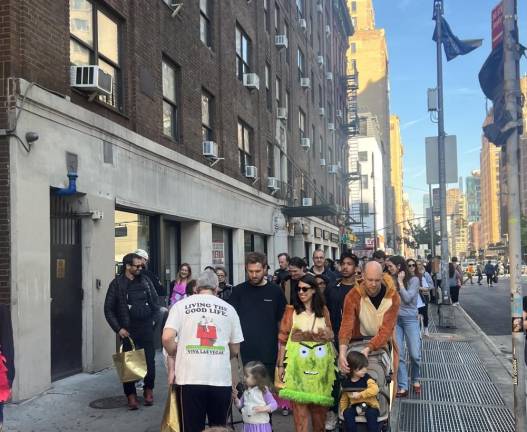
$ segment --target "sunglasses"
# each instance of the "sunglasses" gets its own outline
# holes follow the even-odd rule
[[[311,289],[313,288],[309,287],[308,288],[302,287],[297,287],[296,290],[298,292],[302,291],[300,292],[306,293]]]
[[[408,267],[416,267],[416,264],[408,264]]]

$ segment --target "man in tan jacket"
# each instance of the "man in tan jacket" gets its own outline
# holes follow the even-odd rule
[[[372,337],[363,351],[364,355],[368,356],[370,352],[384,347],[394,339],[394,331],[400,304],[400,299],[391,276],[383,273],[381,265],[374,261],[366,263],[363,273],[363,280],[354,289],[349,292],[345,298],[341,325],[339,333],[339,368],[344,373],[349,373],[349,366],[346,358],[348,346],[351,340],[364,337]],[[397,367],[396,351],[394,352],[394,371]]]

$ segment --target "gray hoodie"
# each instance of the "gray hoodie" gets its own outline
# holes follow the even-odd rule
[[[417,304],[417,300],[419,292],[420,282],[419,278],[416,276],[412,276],[409,281],[407,287],[400,287],[399,291],[401,302],[399,311],[398,316],[405,317],[417,317],[418,313]],[[399,286],[398,281],[396,283],[398,288]]]

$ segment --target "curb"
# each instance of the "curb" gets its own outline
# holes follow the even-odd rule
[[[511,362],[505,359],[503,354],[500,350],[490,338],[483,331],[464,309],[460,304],[458,308],[463,314],[465,319],[482,339],[487,346],[502,365],[503,367],[512,378],[512,372],[511,368],[512,366]]]

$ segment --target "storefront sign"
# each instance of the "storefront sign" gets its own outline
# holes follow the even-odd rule
[[[329,240],[330,238],[330,232],[325,230],[323,232],[323,239],[325,240]]]
[[[213,242],[212,245],[212,264],[215,265],[224,265],[225,263],[224,250],[224,243],[222,242]]]
[[[331,234],[331,241],[335,243],[338,243],[339,242],[339,238],[338,234],[332,233]]]
[[[322,238],[322,229],[315,227],[314,230],[314,237],[317,238]]]
[[[115,229],[115,237],[127,237],[127,226],[125,225],[123,226],[116,226]]]

